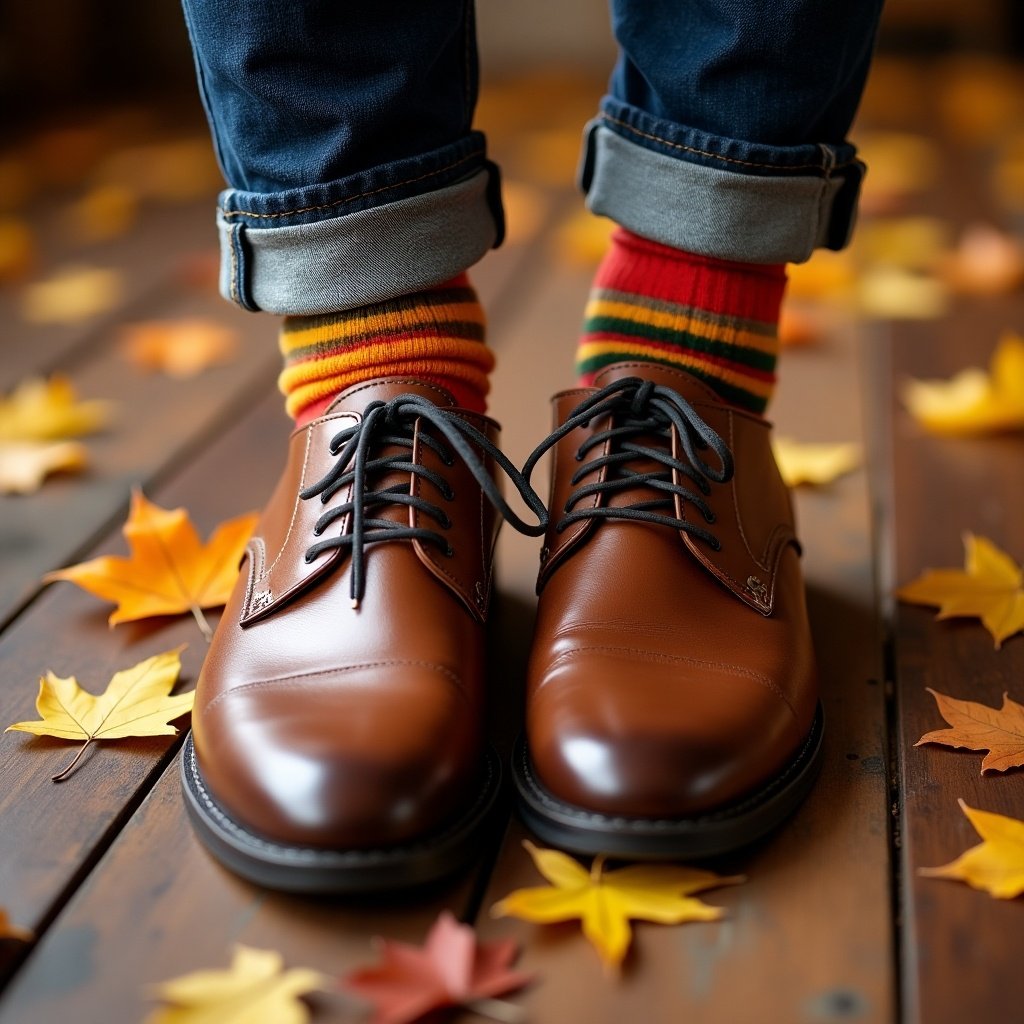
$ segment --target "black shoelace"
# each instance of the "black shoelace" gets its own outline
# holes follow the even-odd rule
[[[413,477],[430,482],[444,502],[455,500],[452,488],[440,473],[411,461],[415,420],[420,420],[419,443],[433,450],[447,467],[453,465],[457,456],[465,463],[493,506],[514,529],[528,536],[540,536],[547,527],[547,514],[543,501],[503,453],[477,427],[420,396],[405,393],[385,402],[370,402],[358,423],[339,432],[331,439],[330,450],[338,459],[322,479],[299,492],[305,501],[318,495],[325,506],[338,491],[351,485],[350,499],[326,510],[315,523],[314,534],[319,537],[332,522],[351,514],[347,532],[312,543],[304,555],[309,563],[327,549],[350,548],[352,555],[350,590],[353,606],[357,608],[365,593],[365,546],[382,541],[415,540],[435,545],[449,557],[455,553],[444,533],[452,524],[442,506],[412,493]],[[536,526],[524,522],[507,504],[473,445],[477,446],[503,470],[538,519]],[[438,525],[438,529],[414,527],[393,520],[373,517],[368,512],[389,505],[411,506]],[[373,477],[396,472],[411,474],[409,481],[375,491],[369,482]],[[373,453],[389,446],[409,449],[409,456],[400,453],[374,457]],[[428,425],[437,437],[423,428]]]
[[[713,532],[694,522],[675,516],[675,497],[696,506],[709,526],[716,520],[705,498],[710,492],[710,483],[725,483],[733,474],[733,457],[727,444],[675,390],[635,377],[619,379],[584,400],[556,430],[538,446],[524,465],[523,473],[528,482],[539,458],[574,429],[586,426],[596,419],[610,417],[610,427],[592,434],[579,448],[575,458],[583,464],[570,480],[574,486],[590,474],[606,466],[605,478],[576,488],[568,498],[555,528],[560,532],[580,520],[631,520],[669,526],[703,539],[716,551],[722,546]],[[574,507],[583,499],[597,495],[609,496],[640,485],[664,493],[664,497],[654,498],[619,507]],[[674,458],[668,443],[671,426],[677,430],[687,461]],[[628,465],[639,460],[652,460],[659,468],[641,472]],[[637,441],[643,436],[665,438],[665,447],[652,447]],[[705,461],[698,452],[710,448],[720,463],[717,468]],[[608,453],[584,462],[589,452],[608,442]],[[696,491],[672,480],[673,469],[695,485]]]

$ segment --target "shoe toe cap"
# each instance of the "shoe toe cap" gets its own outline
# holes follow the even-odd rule
[[[465,699],[447,677],[426,667],[376,667],[371,670],[320,675],[316,680],[278,680],[240,686],[205,708],[193,727],[199,770],[216,800],[243,828],[275,842],[319,848],[352,849],[395,845],[432,832],[454,817],[479,778],[481,753]]]
[[[557,798],[598,813],[642,817],[687,817],[720,808],[770,780],[793,755],[811,723],[804,728],[788,702],[769,679],[741,666],[694,663],[653,653],[604,650],[579,649],[555,662],[539,682],[530,705],[528,732],[532,763],[541,783]]]

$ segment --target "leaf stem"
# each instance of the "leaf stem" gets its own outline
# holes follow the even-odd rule
[[[190,609],[197,624],[208,645],[212,641],[213,631],[205,617],[202,611],[196,603],[191,603]]]
[[[57,782],[61,782],[67,779],[73,771],[93,739],[89,737],[80,749],[70,764],[58,774],[51,776],[52,781]]]
[[[506,1001],[483,997],[466,1002],[463,1007],[472,1012],[503,1024],[521,1024],[528,1018],[525,1008]]]

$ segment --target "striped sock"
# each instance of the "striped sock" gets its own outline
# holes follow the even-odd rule
[[[588,387],[602,368],[618,361],[644,360],[681,368],[706,382],[726,401],[757,413],[764,412],[774,388],[779,308],[785,284],[785,265],[745,264],[698,256],[649,241],[620,228],[613,233],[611,246],[597,272],[587,308],[584,329],[577,352],[577,369],[581,384]]]
[[[465,273],[437,286],[399,298],[338,313],[310,316],[286,316],[279,337],[285,366],[279,378],[279,387],[286,396],[286,409],[300,427],[320,415],[337,394],[355,384],[382,377],[403,376],[438,384],[451,392],[460,406],[478,412],[485,412],[488,377],[495,357],[484,343],[485,319],[479,300]]]

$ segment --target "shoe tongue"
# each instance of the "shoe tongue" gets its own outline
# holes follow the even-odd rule
[[[602,370],[595,379],[594,386],[600,388],[619,380],[630,377],[637,377],[674,390],[691,403],[697,401],[711,401],[720,404],[722,400],[710,387],[686,371],[654,363],[632,361],[612,364]]]
[[[407,378],[381,378],[352,386],[338,395],[326,409],[324,415],[340,412],[355,412],[360,414],[371,401],[381,401],[386,402],[400,395],[411,394],[426,398],[436,405],[444,407],[455,407],[457,403],[452,395],[440,386]]]

